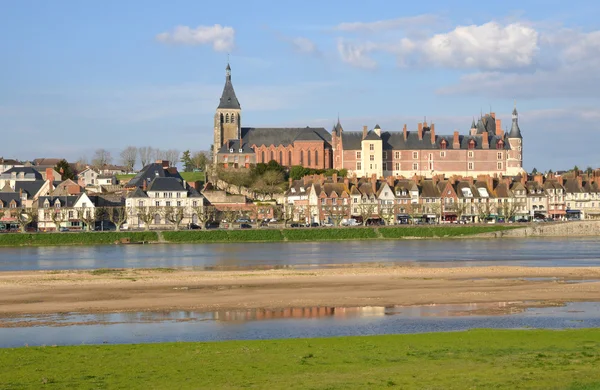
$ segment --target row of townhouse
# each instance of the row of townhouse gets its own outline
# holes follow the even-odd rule
[[[329,223],[338,224],[344,220],[353,218],[359,221],[374,220],[384,220],[386,224],[404,223],[411,219],[418,219],[425,222],[458,221],[481,222],[495,220],[524,220],[552,218],[559,220],[574,218],[581,219],[600,219],[600,194],[598,182],[594,177],[564,177],[536,175],[498,178],[487,175],[476,177],[435,177],[428,179],[416,176],[410,179],[389,177],[379,180],[375,178],[348,178],[340,179],[335,175],[327,178],[321,175],[305,176],[302,180],[291,181],[284,198],[285,209],[289,219],[305,223]]]

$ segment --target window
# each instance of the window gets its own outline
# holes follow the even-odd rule
[[[225,154],[223,162],[226,163],[228,163],[228,156],[226,155]]]
[[[288,165],[290,165],[291,167],[292,163],[292,152],[290,151],[288,151]]]
[[[429,155],[429,159],[430,161],[433,160],[433,155],[431,152]]]
[[[357,162],[356,165],[356,169],[360,171],[362,169],[361,162]]]
[[[396,163],[395,166],[395,170],[398,171],[400,170],[400,163]]]
[[[387,152],[384,151],[383,154],[383,159],[387,159]]]
[[[471,162],[469,162],[468,165],[468,170],[473,170],[474,168],[474,164]]]
[[[497,150],[498,149],[502,149],[503,147],[503,141],[501,140],[499,140],[496,145]]]
[[[161,219],[159,214],[155,214],[154,218],[154,222],[155,224],[159,224],[161,223]]]
[[[304,151],[300,151],[300,165],[303,165],[304,163]]]
[[[166,207],[170,207],[171,206],[171,202],[170,201],[166,201],[165,203]]]
[[[359,159],[361,158],[361,151],[357,151],[356,154],[356,158]]]
[[[279,153],[279,164],[282,165],[283,165],[283,153],[281,150]]]
[[[370,155],[369,157],[370,161],[374,161],[374,155]]]
[[[310,166],[311,166],[311,151],[309,151],[311,150],[307,151],[307,165]]]
[[[497,158],[498,160],[502,160],[502,152],[498,152],[497,154]]]
[[[167,198],[167,193],[163,193],[163,198]]]
[[[395,157],[396,159],[400,159],[400,152],[396,151],[395,153]]]
[[[317,167],[319,163],[318,160],[318,151],[315,151],[314,156],[315,164]]]
[[[274,160],[274,151],[271,150],[270,153],[270,158],[269,162],[270,161]]]
[[[261,162],[263,162],[264,164],[265,160],[265,152],[263,151],[261,151]]]
[[[374,151],[374,144],[370,143],[372,144],[369,144],[369,149],[370,151]]]
[[[413,163],[413,170],[418,170],[418,163]]]
[[[181,201],[177,201],[177,207],[181,207],[182,206],[182,202]]]
[[[144,202],[143,201],[139,201],[138,203],[138,207],[142,208],[143,206],[144,208]]]
[[[471,158],[473,158],[474,154],[472,151],[469,151],[468,153],[468,157]]]
[[[177,192],[176,195],[177,198],[180,198],[181,197],[181,193],[179,192]]]
[[[373,164],[370,164],[370,168],[368,169],[373,169]]]
[[[497,163],[497,168],[498,170],[502,170],[502,163],[500,162]]]
[[[447,148],[447,144],[445,140],[442,140],[440,144],[440,148],[445,150]]]
[[[192,205],[193,207],[197,207],[198,203],[197,201],[193,201]]]
[[[74,213],[73,211],[69,211],[68,213],[68,217],[69,219],[73,219],[74,217]]]
[[[521,146],[518,146],[517,149],[520,153],[521,150]]]
[[[228,123],[229,123],[229,114],[227,113],[225,117],[225,122]]]
[[[155,204],[156,207],[160,207],[160,201],[156,201]]]
[[[231,116],[231,123],[235,123],[235,114],[232,113]]]
[[[441,151],[443,152],[440,152],[440,157],[444,158],[446,156],[446,152],[445,151]]]
[[[418,159],[418,152],[413,152],[413,159]]]

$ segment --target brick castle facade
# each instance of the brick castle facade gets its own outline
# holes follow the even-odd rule
[[[475,177],[479,175],[515,176],[523,172],[523,145],[516,107],[513,111],[511,130],[506,134],[501,128],[501,120],[493,113],[482,115],[476,123],[473,119],[469,133],[461,136],[456,130],[453,135],[437,135],[434,124],[419,123],[416,130],[408,130],[405,123],[402,131],[383,131],[378,124],[371,131],[365,125],[362,131],[344,131],[339,120],[330,133],[324,128],[307,127],[303,128],[264,128],[242,127],[242,110],[231,81],[231,69],[228,63],[226,70],[226,82],[214,119],[214,162],[227,167],[248,167],[252,164],[267,163],[272,160],[289,167],[296,165],[318,169],[345,169],[352,175],[359,177],[419,176],[430,177],[438,175],[455,175]]]

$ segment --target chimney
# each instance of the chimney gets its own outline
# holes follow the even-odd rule
[[[412,178],[413,182],[418,185],[419,183],[419,178],[415,173]]]
[[[54,176],[53,172],[54,172],[53,168],[46,168],[46,180],[50,181],[52,184],[55,180]]]
[[[453,149],[460,149],[459,131],[454,131],[453,140]]]
[[[69,185],[67,188],[67,193],[71,195],[79,194],[81,191],[81,187],[77,185]]]
[[[502,123],[501,119],[496,119],[496,135],[499,136],[502,131]]]
[[[535,176],[534,174],[533,180],[539,184],[542,185],[543,183],[543,175],[541,174],[536,174]]]
[[[488,189],[488,190],[493,191],[493,178],[489,175],[487,175],[486,178],[486,182]]]
[[[473,185],[473,177],[471,176],[467,177],[464,179],[468,182],[469,182],[470,185]]]
[[[363,139],[366,138],[368,130],[367,131],[367,126],[363,126],[363,135],[362,137]]]
[[[371,181],[372,189],[374,193],[376,192],[377,184],[377,179],[375,174],[373,174],[370,180]]]
[[[407,139],[407,126],[405,123],[403,127],[403,131],[404,141],[408,140]]]
[[[338,182],[337,173],[333,173],[332,175],[332,179],[333,183],[337,183]]]
[[[577,178],[578,185],[581,189],[582,185],[582,176],[578,175]],[[562,179],[562,176],[561,177]]]
[[[163,160],[161,161],[162,163],[162,168],[164,169],[168,169],[170,166],[170,162],[167,160]]]
[[[439,177],[438,175],[434,175],[432,178],[432,182],[434,185],[438,185],[437,184],[439,181]]]
[[[499,138],[504,138],[504,131],[500,129],[497,129],[497,136],[501,137]]]
[[[147,191],[147,180],[144,180],[143,182],[142,189],[144,192]]]
[[[436,137],[435,136],[435,126],[432,122],[430,129],[431,135],[431,144],[435,144]]]
[[[421,140],[423,139],[423,125],[424,124],[420,123],[418,125],[418,139]]]
[[[305,175],[303,178],[303,182],[305,186],[307,185],[310,178],[308,177],[310,176]]]
[[[350,181],[348,177],[345,177],[344,180],[344,184],[346,188],[349,188]]]
[[[394,184],[394,177],[392,176],[388,176],[387,179],[387,183],[393,190]]]
[[[483,133],[482,134],[482,149],[489,149],[489,136],[487,131]]]
[[[561,175],[562,176],[557,176],[556,179],[558,183],[562,186],[563,184],[563,176]]]

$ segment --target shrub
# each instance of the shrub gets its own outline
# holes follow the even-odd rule
[[[71,233],[36,233],[24,234],[18,233],[0,234],[0,246],[19,246],[28,245],[41,246],[64,245],[82,245],[105,244],[111,244],[125,238],[129,238],[131,242],[144,242],[157,241],[157,234],[154,232],[75,232]]]
[[[280,230],[252,230],[224,230],[192,231],[177,231],[163,232],[163,236],[167,242],[241,242],[264,241],[282,241],[282,236]]]
[[[289,229],[283,230],[283,235],[290,241],[311,241],[334,240],[352,240],[373,239],[377,238],[377,234],[373,228],[309,228],[305,229]]]

